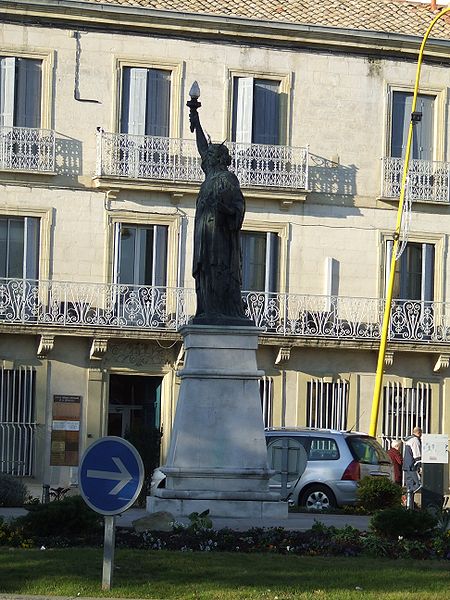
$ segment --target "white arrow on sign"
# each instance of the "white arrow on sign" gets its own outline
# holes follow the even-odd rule
[[[115,472],[95,470],[87,470],[86,475],[88,477],[102,479],[114,480],[118,481],[117,485],[108,493],[111,495],[116,495],[133,479],[129,472],[124,465],[120,458],[116,457],[112,457],[112,459],[118,468],[120,472],[115,471]]]

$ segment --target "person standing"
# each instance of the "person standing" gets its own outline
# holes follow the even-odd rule
[[[422,429],[419,427],[414,427],[412,434],[405,442],[405,452],[409,449],[411,453],[412,457],[412,469],[417,471],[420,469],[421,465],[422,443],[421,445]]]
[[[394,470],[394,480],[398,485],[402,486],[402,472],[403,458],[401,453],[401,449],[402,443],[400,440],[393,440],[391,444],[391,448],[388,450],[388,454],[393,464]]]

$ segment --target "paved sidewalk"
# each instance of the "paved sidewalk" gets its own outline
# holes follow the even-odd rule
[[[315,521],[321,522],[325,525],[340,528],[350,525],[361,530],[367,530],[369,525],[370,517],[365,516],[310,513],[290,513],[287,519],[267,519],[263,521],[258,519],[236,518],[221,518],[213,517],[212,521],[215,529],[228,528],[241,531],[249,529],[253,527],[282,527],[286,529],[302,531],[310,529]],[[131,527],[133,521],[146,515],[146,510],[132,508],[116,517],[116,525],[122,527]],[[0,508],[0,517],[4,517],[6,521],[10,520],[26,513],[26,510],[22,508]],[[188,519],[179,519],[183,522],[188,522]]]

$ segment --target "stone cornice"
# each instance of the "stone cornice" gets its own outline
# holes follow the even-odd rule
[[[212,39],[235,43],[297,48],[335,49],[344,52],[355,52],[372,55],[416,57],[421,39],[417,36],[299,24],[284,22],[271,22],[245,18],[169,11],[119,5],[96,4],[75,0],[0,0],[0,8],[4,20],[47,26],[51,25],[84,30],[92,29],[121,32],[125,31],[140,34],[150,34],[203,39]],[[450,61],[450,40],[429,40],[425,60]]]

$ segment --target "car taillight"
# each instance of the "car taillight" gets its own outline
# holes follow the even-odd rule
[[[358,461],[354,460],[347,466],[347,467],[344,472],[341,479],[343,480],[347,480],[356,481],[360,480],[360,465]]]

